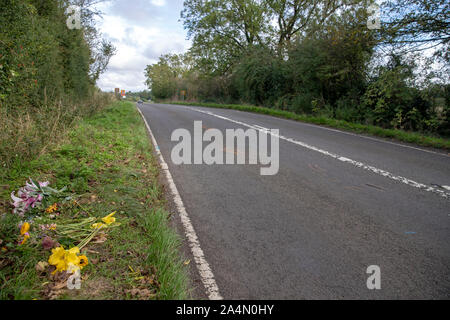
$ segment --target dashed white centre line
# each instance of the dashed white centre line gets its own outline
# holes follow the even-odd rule
[[[346,157],[338,155],[294,139],[286,137],[281,134],[277,135],[266,128],[256,125],[249,124],[223,116],[214,113],[209,111],[205,111],[187,107],[187,109],[212,116],[244,126],[250,128],[266,132],[281,139],[317,152],[343,162],[351,164],[355,166],[391,179],[419,189],[439,195],[444,198],[450,199],[450,193],[445,192],[445,191],[423,183],[417,182],[408,178],[396,175],[382,169],[380,169]]]

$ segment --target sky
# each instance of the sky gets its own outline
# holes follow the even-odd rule
[[[107,71],[100,76],[97,84],[103,91],[113,91],[115,87],[129,91],[140,91],[146,89],[144,71],[147,65],[156,63],[160,55],[170,53],[184,53],[191,46],[191,42],[187,39],[187,33],[180,20],[180,13],[183,7],[183,0],[110,0],[95,6],[104,14],[98,20],[97,26],[104,37],[111,42],[117,49],[116,55],[111,58]]]
[[[147,65],[156,63],[161,54],[174,53],[184,53],[190,46],[190,42],[187,38],[187,33],[179,19],[183,4],[183,0],[112,0],[96,6],[103,12],[102,18],[99,18],[97,26],[105,39],[109,40],[117,49],[116,55],[111,58],[107,71],[100,76],[97,85],[104,91],[113,91],[115,87],[129,91],[140,91],[146,89],[144,71]]]

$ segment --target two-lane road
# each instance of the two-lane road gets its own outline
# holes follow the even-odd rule
[[[166,161],[196,232],[202,249],[214,275],[221,295],[229,299],[315,299],[446,298],[450,298],[450,191],[439,186],[450,186],[450,158],[448,154],[427,150],[298,122],[238,111],[155,104],[144,104],[139,107],[148,122]],[[195,120],[201,120],[205,128],[215,128],[221,130],[258,126],[280,130],[280,165],[278,174],[271,176],[260,176],[260,165],[174,165],[171,160],[171,150],[177,143],[170,140],[172,132],[179,128],[188,129],[192,134]],[[381,290],[369,290],[366,285],[367,277],[366,270],[369,265],[378,265],[381,270]]]

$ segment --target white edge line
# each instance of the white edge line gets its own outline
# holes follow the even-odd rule
[[[185,233],[199,273],[204,286],[206,290],[207,295],[210,300],[222,300],[223,298],[220,294],[216,281],[209,265],[205,258],[195,231],[174,181],[170,172],[167,164],[164,159],[156,140],[152,132],[148,123],[139,107],[136,107],[143,119],[154,146],[155,151],[158,155],[160,164],[168,182],[179,214],[184,228]]]
[[[236,120],[207,111],[200,110],[193,108],[190,109],[194,111],[206,114],[250,128],[252,128],[261,131],[265,131],[270,134],[284,140],[311,150],[315,151],[345,163],[349,163],[355,166],[377,174],[419,189],[437,194],[446,199],[450,199],[450,194],[444,191],[422,183],[420,183],[404,177],[395,175],[388,171],[371,166],[358,161],[353,160],[327,151],[294,139],[286,137],[282,135],[277,135],[261,126],[252,125]]]

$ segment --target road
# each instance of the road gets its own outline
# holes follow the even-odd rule
[[[201,247],[214,275],[221,295],[227,299],[448,299],[450,291],[450,192],[441,187],[450,185],[450,155],[439,151],[410,146],[294,121],[233,110],[215,109],[145,103],[139,107],[150,126],[180,194],[198,237]],[[193,132],[194,120],[201,120],[204,128],[231,129],[255,126],[280,130],[281,141],[279,147],[280,165],[278,174],[270,176],[260,175],[260,165],[174,165],[171,160],[171,150],[177,143],[170,140],[172,132],[179,127]],[[368,290],[366,283],[368,276],[366,270],[369,265],[378,265],[381,271],[381,290]],[[418,187],[415,182],[425,184]]]

